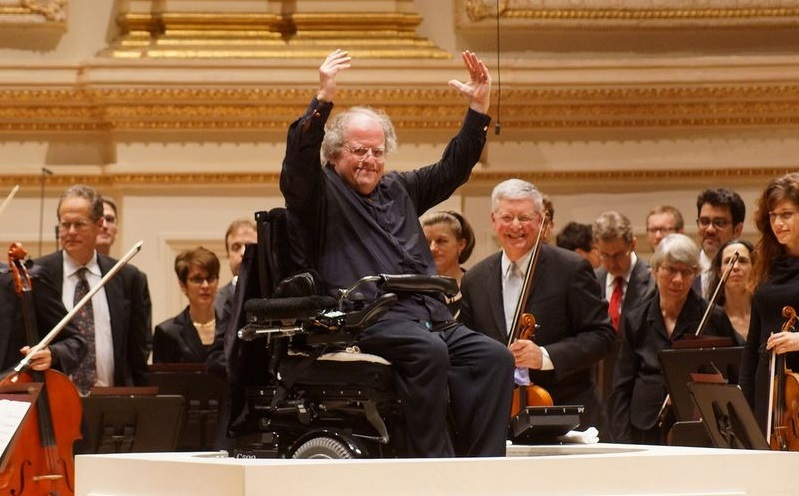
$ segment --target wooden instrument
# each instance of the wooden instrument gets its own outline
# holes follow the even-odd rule
[[[36,371],[31,370],[9,376],[6,380],[20,383],[31,382],[42,383],[42,388],[34,408],[26,418],[21,427],[20,435],[5,470],[0,475],[0,493],[16,496],[62,496],[74,494],[74,465],[72,448],[75,440],[81,437],[80,430],[82,411],[81,399],[76,388],[68,378],[56,370]],[[22,261],[27,254],[21,245],[14,243],[9,250],[9,265],[14,278],[16,292],[22,308],[28,343],[32,346],[39,341],[30,277]]]
[[[771,387],[769,397],[768,434],[769,440],[772,450],[787,451],[799,451],[799,374],[787,368],[784,354],[778,354],[772,350],[771,371]],[[795,309],[790,306],[785,306],[781,313],[786,319],[781,329],[782,332],[795,332],[794,323],[797,317]]]
[[[538,233],[529,262],[526,268],[523,284],[514,314],[512,330],[509,334],[508,346],[518,339],[532,340],[536,327],[536,320],[532,314],[523,311],[529,299],[532,286],[533,277],[540,253],[540,246],[543,238],[543,234],[549,222],[548,214],[543,212]],[[522,386],[517,385],[514,390],[511,411],[512,418],[528,406],[553,406],[553,401],[550,394],[543,388],[533,384]]]

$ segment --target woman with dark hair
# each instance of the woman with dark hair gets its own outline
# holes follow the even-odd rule
[[[202,247],[189,250],[185,250],[176,257],[175,269],[181,289],[189,300],[189,305],[177,316],[167,320],[155,327],[153,338],[153,363],[205,363],[209,351],[213,343],[218,317],[214,310],[214,302],[218,285],[220,265],[218,257],[211,251]]]
[[[749,328],[752,299],[752,292],[749,286],[753,265],[754,246],[747,240],[734,239],[723,244],[711,262],[711,276],[709,282],[709,294],[705,295],[709,302],[729,264],[737,251],[739,256],[724,285],[723,289],[719,291],[716,301],[716,305],[723,309],[736,332],[735,344],[741,346],[745,344]]]
[[[459,287],[465,270],[461,265],[469,259],[475,244],[475,238],[472,228],[462,215],[453,211],[439,211],[428,213],[422,216],[420,220],[427,240],[436,265],[438,274],[455,278]],[[460,310],[461,294],[459,293],[446,302],[456,319]]]
[[[754,291],[748,336],[741,361],[740,384],[764,432],[767,424],[768,400],[771,386],[770,373],[770,362],[772,353],[785,354],[788,368],[799,371],[799,333],[780,332],[785,320],[781,311],[787,305],[798,306],[799,300],[799,173],[790,173],[769,182],[758,200],[755,216],[756,226],[761,236],[755,247],[755,260],[750,286]]]

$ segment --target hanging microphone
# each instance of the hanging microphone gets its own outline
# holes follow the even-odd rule
[[[44,205],[45,195],[45,191],[46,175],[53,175],[53,171],[45,167],[41,167],[42,174],[41,178],[40,201],[40,222],[39,229],[38,252],[38,256],[42,257],[43,229]],[[58,237],[58,232],[56,229],[56,241]]]
[[[500,116],[501,108],[501,78],[500,55],[500,0],[497,0],[496,5],[496,34],[497,56],[497,121],[494,129],[495,135],[499,135],[501,130]]]

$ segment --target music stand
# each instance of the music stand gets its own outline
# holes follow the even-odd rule
[[[228,394],[226,383],[220,379],[207,373],[205,363],[159,363],[150,365],[150,384],[158,387],[160,394],[182,395],[185,399],[181,427],[176,450],[181,451],[201,451],[214,450],[219,429],[220,422],[223,422]]]
[[[769,450],[770,447],[754,416],[754,415],[739,386],[732,384],[688,383],[688,389],[702,417],[702,421],[714,446],[719,448]]]
[[[10,458],[20,434],[21,428],[35,403],[43,384],[26,382],[12,384],[0,385],[0,407],[3,417],[0,422],[3,428],[0,434],[0,472],[5,471],[6,465]],[[27,403],[27,407],[23,413],[20,407],[26,407],[18,403]],[[5,409],[6,405],[10,409],[7,413]],[[7,404],[4,402],[12,402]]]
[[[145,394],[139,394],[139,388],[114,388],[116,394],[91,394],[83,399],[83,415],[86,426],[85,439],[80,443],[81,453],[133,453],[175,451],[183,411],[184,397],[177,395],[152,395],[152,388],[146,388]]]
[[[523,408],[520,413],[516,415],[511,419],[509,427],[509,438],[515,444],[531,445],[556,443],[558,437],[563,436],[580,425],[580,416],[584,411],[584,407],[580,405],[555,405],[557,406],[527,407]]]
[[[709,382],[705,380],[701,381],[695,376],[720,374],[728,383],[737,383],[738,379],[740,359],[743,347],[704,347],[700,348],[667,349],[660,352],[659,357],[667,389],[669,393],[674,414],[677,421],[685,421],[698,420],[694,403],[686,385],[690,382]]]

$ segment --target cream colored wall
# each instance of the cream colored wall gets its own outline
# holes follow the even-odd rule
[[[52,251],[57,196],[67,185],[67,178],[82,177],[116,198],[120,206],[121,234],[113,253],[118,256],[139,239],[145,241],[142,251],[132,262],[148,274],[153,301],[153,320],[157,323],[179,312],[186,303],[177,286],[171,265],[178,250],[202,244],[223,255],[222,236],[230,220],[282,204],[275,180],[285,141],[285,125],[302,110],[316,83],[318,60],[126,60],[95,57],[116,38],[115,15],[127,2],[69,0],[67,28],[63,31],[14,28],[0,30],[0,88],[32,84],[56,87],[85,86],[100,89],[152,87],[298,89],[277,119],[281,125],[237,129],[124,127],[129,114],[107,117],[110,130],[3,131],[0,135],[0,178],[5,186],[18,177],[25,186],[0,221],[0,242],[22,241],[34,256],[38,252],[41,203],[38,179],[43,166],[53,171],[45,186],[43,251]],[[689,235],[695,233],[695,196],[704,187],[728,185],[741,192],[751,212],[756,196],[769,177],[787,170],[799,170],[799,138],[794,94],[784,90],[785,105],[773,112],[764,100],[764,122],[691,124],[635,125],[652,112],[651,107],[630,108],[629,123],[558,124],[556,111],[528,124],[514,124],[549,106],[562,102],[566,111],[577,110],[581,119],[597,109],[567,95],[548,96],[547,90],[597,88],[596,104],[604,112],[616,112],[614,97],[623,105],[637,96],[624,94],[604,98],[602,89],[678,86],[682,84],[754,81],[788,89],[799,80],[796,41],[773,29],[777,43],[767,42],[760,33],[746,50],[724,49],[719,30],[705,33],[714,40],[693,53],[678,40],[662,37],[637,51],[635,44],[612,45],[622,34],[579,32],[571,50],[553,43],[569,31],[561,28],[522,37],[519,31],[503,31],[503,90],[529,90],[528,101],[503,101],[501,135],[490,134],[484,162],[475,169],[475,178],[441,208],[461,209],[475,226],[479,241],[469,266],[497,249],[488,224],[488,195],[495,182],[517,174],[534,181],[556,204],[556,228],[572,220],[589,222],[604,210],[617,209],[631,218],[637,233],[643,233],[644,214],[656,203],[670,203],[684,211]],[[342,89],[403,89],[410,98],[435,90],[446,90],[446,79],[464,76],[457,54],[464,48],[478,49],[493,70],[496,58],[491,32],[458,32],[452,23],[455,0],[415,1],[415,8],[424,18],[417,32],[454,56],[451,60],[420,61],[360,60],[341,79]],[[400,148],[390,161],[391,168],[406,169],[435,160],[454,130],[443,125],[400,127]],[[381,92],[380,106],[391,105],[395,114],[401,114],[406,104],[424,107],[424,101],[395,101]],[[449,103],[432,99],[431,110],[449,113]],[[665,120],[688,99],[660,109]],[[586,50],[592,37],[611,40],[595,46],[596,54]],[[194,180],[192,174],[220,174],[216,185],[213,179]],[[437,115],[401,115],[410,120],[435,120]],[[254,174],[254,180],[227,177],[231,173]],[[706,112],[735,111],[736,100],[727,107]],[[126,102],[129,112],[149,112]],[[746,237],[754,236],[752,224],[746,223]],[[741,176],[726,173],[731,169],[745,171]],[[100,109],[122,111],[110,104]],[[713,94],[696,99],[713,101]],[[187,108],[186,123],[194,119]],[[669,48],[680,44],[679,54]],[[16,116],[9,110],[6,121]],[[349,97],[362,97],[356,90]]]

